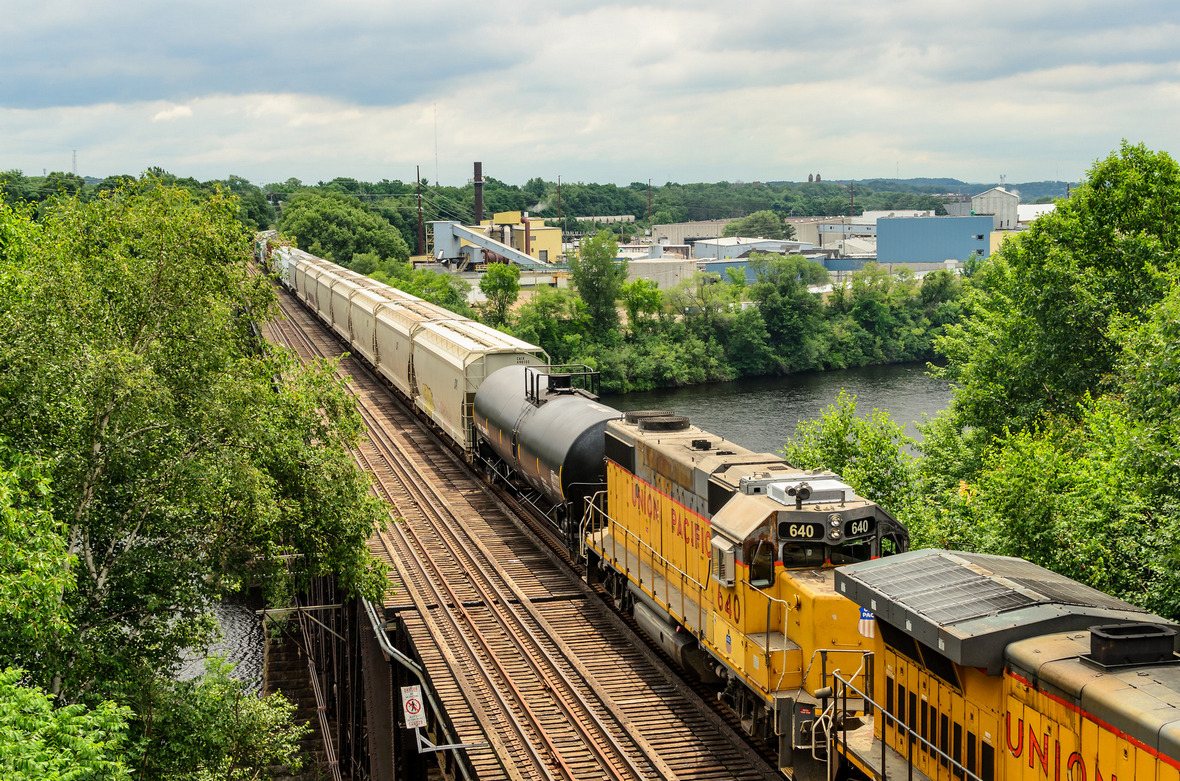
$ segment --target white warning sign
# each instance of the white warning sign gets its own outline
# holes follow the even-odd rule
[[[426,717],[420,685],[401,687],[401,695],[406,728],[411,729],[427,727]]]

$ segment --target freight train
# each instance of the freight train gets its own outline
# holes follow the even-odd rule
[[[622,413],[596,400],[595,374],[584,367],[550,366],[543,350],[291,247],[274,250],[263,237],[258,249],[279,279],[491,481],[509,484],[549,518],[587,570],[683,668],[713,686],[750,734],[777,745],[780,768],[791,778],[1068,779],[1180,779],[1180,667],[1173,624],[1016,558],[910,550],[905,526],[829,472],[799,470],[772,454],[755,453],[662,410]]]

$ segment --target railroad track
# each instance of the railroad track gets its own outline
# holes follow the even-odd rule
[[[410,634],[446,707],[453,730],[464,743],[485,742],[488,748],[468,752],[467,763],[476,777],[517,779],[780,778],[734,731],[675,682],[675,673],[655,667],[652,651],[633,646],[617,622],[602,622],[603,605],[555,559],[555,551],[536,549],[535,534],[520,529],[503,500],[495,497],[399,403],[391,402],[391,392],[360,363],[346,357],[341,363],[370,435],[356,455],[360,464],[376,477],[375,489],[405,520],[390,522],[369,541],[373,554],[391,565],[396,592],[386,603],[386,615],[398,614]],[[298,301],[279,290],[286,318],[265,328],[270,339],[288,344],[304,358],[340,356],[344,348]]]

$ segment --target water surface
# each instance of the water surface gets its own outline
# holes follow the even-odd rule
[[[947,407],[951,396],[949,382],[929,377],[925,362],[800,374],[783,377],[750,379],[733,382],[609,396],[603,396],[603,402],[624,411],[643,409],[667,409],[690,418],[692,423],[713,434],[724,437],[757,452],[774,452],[784,445],[800,422],[817,418],[834,402],[841,389],[856,395],[859,415],[868,416],[874,408],[886,410],[895,422],[906,425],[906,434],[920,440],[915,424]]]

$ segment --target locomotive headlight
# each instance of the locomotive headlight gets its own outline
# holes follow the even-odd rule
[[[838,519],[834,520],[830,520],[830,526],[834,529],[838,529],[840,525],[840,523]]]
[[[829,537],[831,540],[835,541],[840,539],[841,535],[840,531],[834,529],[834,530],[830,532]]]
[[[833,528],[837,528],[840,524],[842,520],[840,514],[833,513],[828,516],[828,520],[830,524]]]

